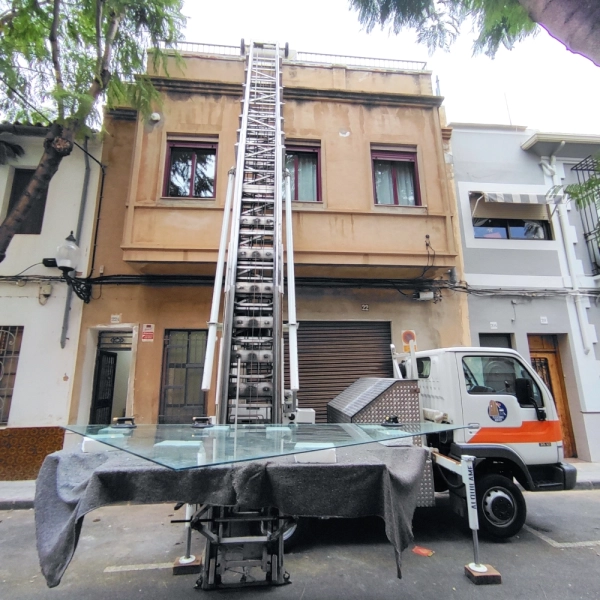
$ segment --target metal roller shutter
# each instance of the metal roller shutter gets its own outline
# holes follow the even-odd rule
[[[313,322],[301,321],[298,331],[298,345],[300,390],[298,395],[300,408],[315,408],[317,422],[327,422],[327,403],[361,377],[393,377],[392,363],[390,350],[391,338],[390,322]],[[287,379],[288,365],[287,338],[286,340],[286,386],[290,385]]]

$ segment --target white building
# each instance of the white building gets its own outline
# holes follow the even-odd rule
[[[45,203],[30,213],[20,233],[13,238],[4,261],[0,265],[0,479],[25,479],[35,477],[44,455],[62,447],[63,431],[57,427],[67,423],[83,302],[72,293],[62,277],[59,269],[45,267],[41,260],[56,256],[56,249],[72,231],[77,233],[82,255],[79,269],[84,277],[88,275],[97,193],[102,171],[98,162],[102,148],[98,142],[89,142],[87,156],[81,148],[75,147],[71,155],[63,160],[49,187]],[[0,166],[0,222],[4,220],[10,208],[36,167],[42,154],[45,129],[37,126],[1,124],[1,139],[17,143],[25,149],[25,155]]]
[[[575,166],[588,156],[600,152],[600,136],[544,133],[513,126],[466,124],[453,124],[452,149],[466,278],[469,288],[469,317],[473,345],[512,347],[530,360],[553,394],[561,420],[565,455],[591,461],[600,461],[600,356],[599,255],[597,237],[590,238],[584,215],[570,203],[548,195],[550,190],[578,181]]]

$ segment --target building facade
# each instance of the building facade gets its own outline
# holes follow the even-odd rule
[[[5,259],[0,265],[0,479],[34,479],[45,455],[62,447],[64,432],[59,426],[67,423],[73,382],[83,302],[70,292],[58,269],[43,267],[42,259],[55,257],[57,248],[72,231],[77,232],[82,252],[83,272],[90,252],[96,199],[101,170],[94,160],[101,156],[101,144],[89,142],[88,149],[92,159],[77,148],[64,160],[51,182],[45,200],[30,212],[19,233],[14,236]],[[27,184],[41,157],[46,129],[36,126],[1,124],[2,139],[19,145],[26,151],[22,157],[8,160],[7,164],[0,166],[0,222],[4,218]]]
[[[597,391],[600,380],[600,350],[597,337],[600,317],[597,265],[586,244],[583,216],[561,193],[565,185],[577,182],[576,165],[588,156],[600,152],[600,136],[545,134],[521,127],[465,124],[453,124],[452,151],[464,253],[465,275],[468,289],[471,341],[473,345],[511,347],[528,357],[553,393],[562,422],[565,456],[600,461],[600,396]]]
[[[327,402],[361,376],[393,376],[389,343],[400,345],[403,331],[415,332],[419,348],[458,345],[468,341],[466,296],[447,290],[448,281],[463,274],[453,185],[447,160],[449,132],[440,109],[442,98],[432,92],[431,75],[422,64],[365,59],[349,65],[347,58],[291,53],[282,62],[286,167],[291,172],[300,372],[299,406],[316,408],[318,420],[325,420]],[[162,72],[150,73],[164,101],[148,121],[127,108],[106,114],[103,161],[107,166],[107,179],[100,207],[95,261],[94,300],[84,309],[77,372],[69,416],[71,423],[101,423],[114,416],[133,415],[142,423],[190,422],[192,416],[215,414],[215,393],[200,391],[210,307],[228,177],[234,163],[246,59],[237,48],[187,44],[182,53],[183,65],[169,64],[169,76]],[[121,364],[127,373],[120,385],[115,380]]]

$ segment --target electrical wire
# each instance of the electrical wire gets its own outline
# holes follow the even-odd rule
[[[17,277],[21,275],[28,270],[32,268],[41,264],[42,264],[42,262],[38,262],[38,263],[33,264],[23,270],[12,277]]]

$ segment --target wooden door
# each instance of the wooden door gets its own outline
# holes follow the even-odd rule
[[[529,340],[531,362],[533,367],[549,389],[554,399],[561,426],[565,458],[576,457],[577,453],[574,435],[560,358],[556,336],[536,336],[530,335]]]
[[[117,352],[109,352],[99,349],[97,358],[92,406],[90,417],[90,424],[109,424],[111,418],[114,390],[115,377],[117,356]]]

